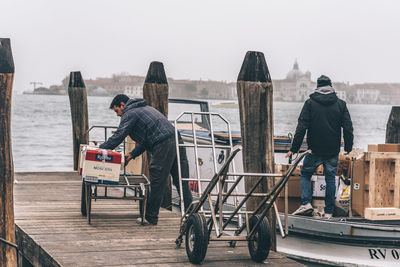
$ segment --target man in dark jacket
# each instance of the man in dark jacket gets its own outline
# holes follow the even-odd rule
[[[307,155],[304,159],[301,171],[301,206],[292,214],[302,215],[311,214],[313,210],[311,203],[312,199],[312,194],[310,182],[311,177],[318,166],[323,164],[326,184],[325,205],[323,217],[329,218],[333,215],[336,189],[335,178],[338,161],[338,155],[340,151],[341,137],[341,133],[343,128],[344,146],[344,151],[348,153],[352,150],[353,142],[353,130],[351,118],[345,102],[338,98],[332,86],[331,81],[328,77],[323,75],[317,79],[317,88],[315,91],[305,103],[298,119],[298,123],[291,149],[286,156],[288,157],[299,150],[306,132],[307,132],[307,144],[312,153]]]
[[[115,133],[104,143],[100,145],[100,148],[107,149],[113,149],[123,142],[128,135],[137,143],[135,147],[126,157],[126,163],[140,155],[146,150],[149,158],[150,191],[149,198],[147,202],[145,219],[143,224],[157,224],[159,211],[164,194],[168,175],[171,174],[175,185],[180,196],[182,195],[179,189],[179,181],[175,134],[175,130],[173,126],[162,113],[152,107],[147,105],[145,99],[129,99],[129,97],[123,94],[116,95],[110,105],[110,106],[121,118],[119,126]],[[180,157],[182,177],[189,177],[189,173],[188,163],[185,150],[181,147],[180,152]],[[187,181],[182,183],[185,209],[187,209],[192,201],[192,196]],[[142,223],[139,217],[138,223]],[[179,135],[179,140],[182,141]]]

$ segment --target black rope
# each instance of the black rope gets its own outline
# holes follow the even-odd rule
[[[17,252],[18,250],[18,246],[17,245],[10,242],[2,238],[0,238],[0,241],[6,244],[15,248],[16,248]]]

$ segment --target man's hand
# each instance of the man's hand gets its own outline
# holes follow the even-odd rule
[[[131,159],[132,160],[133,159],[131,155],[129,154],[127,155],[125,155],[125,166],[127,166]]]
[[[288,151],[286,155],[284,156],[287,158],[293,155],[293,152],[292,151]]]

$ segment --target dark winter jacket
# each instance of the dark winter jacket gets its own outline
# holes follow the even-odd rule
[[[153,107],[147,105],[145,99],[129,99],[125,106],[118,129],[107,141],[100,146],[100,148],[109,149],[113,149],[119,145],[129,135],[137,144],[134,150],[130,153],[133,158],[141,154],[146,150],[151,151],[156,146],[160,144],[164,141],[174,136],[174,128],[164,115]]]
[[[307,140],[308,148],[311,149],[314,154],[325,157],[335,156],[340,152],[341,134],[343,127],[344,146],[344,150],[349,153],[352,149],[353,143],[353,130],[351,118],[345,102],[337,97],[335,92],[333,90],[329,93],[320,93],[317,91],[311,94],[309,99],[305,103],[298,119],[298,123],[292,146],[290,150],[295,153],[299,150],[306,132],[307,132]]]

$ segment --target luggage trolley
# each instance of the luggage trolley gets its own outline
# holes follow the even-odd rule
[[[119,182],[113,184],[105,183],[97,183],[90,181],[88,181],[82,178],[81,205],[81,215],[87,217],[88,224],[91,224],[91,208],[92,200],[103,199],[121,199],[139,201],[139,207],[140,217],[143,223],[144,216],[145,218],[147,197],[149,191],[150,183],[146,176],[143,174],[131,174],[126,172],[126,166],[124,166],[123,171],[119,177]],[[92,129],[97,128],[104,129],[104,141],[107,141],[107,129],[117,129],[117,127],[111,126],[92,126],[88,131],[89,134]],[[115,196],[108,195],[108,188],[117,188],[121,189],[123,195]],[[122,149],[125,153],[126,145],[126,141],[124,140],[122,147],[116,149]],[[88,143],[92,142],[96,144],[99,142],[90,139]],[[99,188],[102,188],[102,194],[99,193]],[[130,193],[127,189],[133,190]]]
[[[194,147],[195,167],[195,177],[182,177],[180,164],[178,164],[179,184],[182,193],[182,181],[197,181],[198,185],[199,199],[191,204],[185,213],[182,208],[182,214],[179,235],[176,240],[177,248],[181,246],[184,235],[186,251],[190,262],[197,264],[201,263],[205,257],[209,241],[229,241],[231,246],[235,246],[236,241],[247,241],[250,254],[252,259],[257,262],[263,262],[268,256],[271,244],[270,239],[272,229],[266,216],[289,179],[294,169],[309,151],[300,154],[285,174],[261,173],[235,173],[234,159],[241,148],[233,149],[231,132],[229,122],[218,113],[206,112],[182,112],[175,121],[175,133],[178,153],[181,147]],[[211,148],[214,167],[214,175],[210,180],[200,176],[199,165],[198,148]],[[192,122],[193,144],[178,144],[178,130],[179,120],[185,115],[191,115]],[[211,141],[207,144],[197,142],[197,132],[194,119],[196,115],[207,116],[210,124],[209,130]],[[228,133],[228,141],[225,145],[216,144],[213,127],[213,117],[218,117],[227,125]],[[254,193],[258,186],[265,178],[274,180],[276,176],[281,178],[273,187],[270,192],[262,193]],[[238,192],[237,187],[244,177],[257,180],[248,193]],[[227,149],[227,157],[221,167],[217,170],[216,157],[216,148]],[[245,202],[251,197],[263,198],[254,211],[246,211]],[[227,200],[234,197],[234,205],[228,206]],[[282,229],[278,213],[277,216],[278,221],[282,235]],[[202,184],[207,183],[203,191]],[[181,197],[181,207],[183,207],[183,201]],[[211,234],[214,229],[215,235]]]

